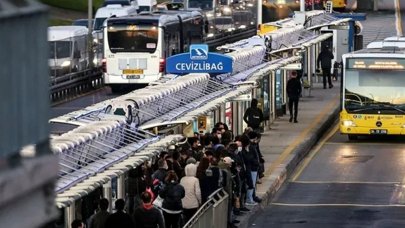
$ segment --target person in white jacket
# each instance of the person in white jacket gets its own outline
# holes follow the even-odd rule
[[[180,184],[184,187],[185,191],[185,196],[182,200],[183,207],[184,223],[188,223],[186,222],[195,214],[199,207],[201,203],[201,192],[200,188],[199,181],[196,177],[197,167],[195,164],[189,164],[185,166],[185,176],[181,179]]]

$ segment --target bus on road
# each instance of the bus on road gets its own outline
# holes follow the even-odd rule
[[[143,13],[133,16],[114,18],[107,19],[106,26],[104,30],[104,57],[103,61],[104,83],[110,86],[113,92],[118,91],[123,84],[144,85],[157,80],[164,75],[165,67],[165,62],[167,57],[188,51],[189,45],[202,42],[204,25],[203,15],[197,11],[169,11],[167,12]]]
[[[342,55],[343,66],[341,102],[340,123],[340,133],[348,135],[349,140],[357,139],[359,135],[401,135],[405,134],[405,48],[402,46],[383,45],[376,48],[369,48]]]

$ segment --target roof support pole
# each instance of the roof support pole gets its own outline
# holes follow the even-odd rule
[[[305,12],[305,0],[300,0],[300,10],[301,12]]]

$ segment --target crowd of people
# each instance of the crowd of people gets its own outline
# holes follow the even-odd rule
[[[264,174],[264,162],[259,145],[261,137],[259,123],[264,120],[261,110],[257,111],[257,100],[252,100],[252,106],[246,112],[244,119],[249,126],[242,135],[235,136],[228,126],[222,122],[216,123],[211,132],[206,134],[194,133],[194,137],[190,137],[182,143],[169,146],[166,151],[161,152],[158,159],[152,164],[146,161],[143,165],[129,171],[126,182],[126,199],[116,199],[115,204],[115,213],[109,214],[108,209],[109,202],[106,198],[98,201],[98,211],[88,219],[88,227],[92,228],[131,227],[158,227],[175,228],[180,227],[187,223],[204,203],[209,200],[209,196],[217,190],[223,188],[228,194],[228,227],[234,227],[239,221],[235,217],[249,211],[248,206],[253,206],[262,201],[256,195],[255,190]],[[80,227],[81,222],[75,221],[72,227]]]

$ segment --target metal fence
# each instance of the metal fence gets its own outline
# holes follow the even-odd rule
[[[227,227],[228,211],[228,205],[229,195],[225,190],[221,188],[216,191],[209,196],[207,202],[203,204],[195,214],[182,228],[208,228],[206,227],[215,228],[223,228]]]

